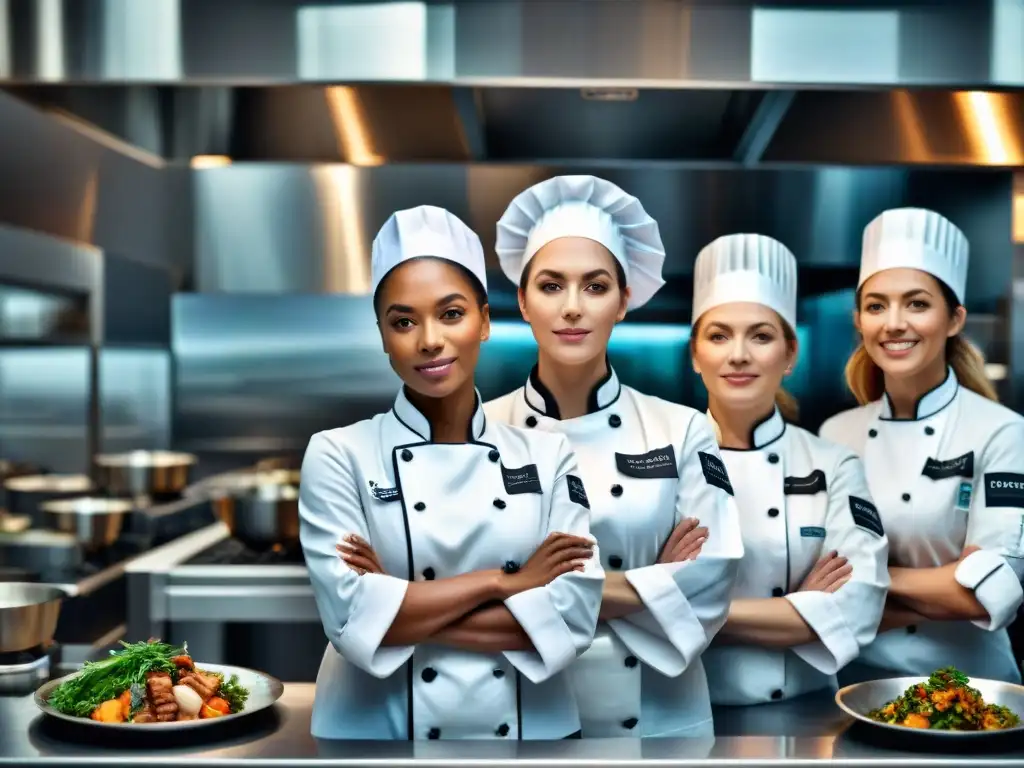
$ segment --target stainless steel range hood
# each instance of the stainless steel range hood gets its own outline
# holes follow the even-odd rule
[[[662,0],[509,0],[430,2],[306,2],[287,0],[0,0],[0,81],[22,99],[71,113],[172,161],[207,155],[253,161],[343,162],[358,165],[411,162],[648,163],[721,166],[794,163],[1024,166],[1024,95],[1011,89],[1024,85],[1024,0],[979,0],[969,3],[903,2],[669,2]]]

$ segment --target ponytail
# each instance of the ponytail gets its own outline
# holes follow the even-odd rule
[[[945,346],[945,361],[953,370],[960,385],[987,399],[998,402],[998,396],[993,385],[985,372],[985,360],[979,349],[960,333],[947,339]],[[845,376],[848,387],[861,406],[880,399],[885,392],[884,374],[867,353],[862,341],[846,363]],[[952,290],[944,283],[936,278],[951,314],[960,304]],[[856,305],[859,309],[862,292],[858,289],[856,296]]]

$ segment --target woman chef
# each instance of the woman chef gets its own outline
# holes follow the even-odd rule
[[[607,360],[607,346],[613,327],[629,309],[641,306],[660,288],[664,251],[656,223],[636,200],[611,183],[589,176],[562,176],[538,183],[514,199],[498,224],[497,250],[503,271],[517,285],[520,308],[538,344],[538,361],[524,386],[484,407],[490,418],[539,432],[567,435],[580,460],[580,472],[588,487],[592,531],[600,543],[606,575],[599,630],[593,646],[570,669],[580,710],[584,736],[706,736],[713,733],[707,684],[700,656],[724,619],[731,584],[743,552],[731,486],[706,419],[698,411],[643,394],[621,384]]]
[[[399,739],[560,739],[579,731],[579,719],[567,680],[559,673],[590,645],[597,621],[603,582],[599,558],[592,557],[587,496],[573,454],[565,437],[514,429],[485,417],[473,378],[481,342],[489,335],[484,258],[479,239],[459,219],[442,209],[425,206],[393,214],[371,247],[374,304],[384,348],[404,385],[390,411],[351,425],[313,435],[303,461],[300,497],[301,539],[328,645],[318,675],[312,721],[312,734],[322,738]],[[376,563],[360,558],[360,544],[374,547]],[[335,547],[344,540],[350,546],[340,559]],[[456,626],[470,614],[476,624]]]
[[[860,460],[849,450],[827,442],[798,427],[786,424],[785,415],[795,419],[795,403],[780,384],[796,362],[797,267],[794,256],[778,241],[756,234],[736,234],[717,239],[700,252],[695,265],[691,344],[694,368],[708,389],[709,409],[740,510],[744,553],[726,622],[704,659],[714,704],[743,705],[777,701],[836,685],[835,675],[874,638],[885,602],[887,542],[869,494]]]
[[[899,674],[925,677],[937,668],[952,665],[971,676],[1017,682],[1022,678],[1006,630],[1021,604],[1022,538],[1024,534],[1024,419],[998,403],[979,354],[962,335],[969,246],[964,234],[949,221],[933,211],[908,208],[885,211],[865,228],[854,321],[862,341],[846,367],[848,385],[862,406],[833,417],[822,426],[821,435],[847,444],[863,456],[868,482],[889,536],[891,588],[881,633],[844,675],[853,680]]]

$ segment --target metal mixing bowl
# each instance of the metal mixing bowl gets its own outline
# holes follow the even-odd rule
[[[61,532],[73,534],[85,551],[96,551],[112,544],[120,536],[125,516],[133,510],[135,505],[130,500],[98,497],[78,497],[76,498],[55,500],[41,504],[41,509],[46,519],[48,527]]]
[[[8,653],[28,650],[51,642],[57,626],[62,600],[65,596],[64,590],[49,585],[21,582],[0,582],[0,653]]]
[[[120,496],[141,497],[157,494],[179,494],[187,487],[192,469],[198,459],[194,454],[166,451],[133,451],[119,454],[100,454],[94,457],[98,485],[111,495]]]

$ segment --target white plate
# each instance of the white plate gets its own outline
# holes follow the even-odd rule
[[[1024,730],[1024,686],[980,678],[971,678],[968,685],[980,692],[986,704],[994,704],[1006,707],[1022,718],[1022,724],[1011,728],[992,731],[960,731],[936,729],[919,729],[876,721],[868,717],[868,712],[881,707],[905,693],[908,688],[926,680],[927,676],[882,679],[863,682],[842,688],[835,695],[836,704],[845,712],[859,721],[872,726],[909,735],[949,738],[967,738],[992,737],[1004,734],[1021,734]]]
[[[134,730],[156,728],[162,731],[184,730],[211,727],[228,722],[235,722],[240,718],[268,708],[280,698],[283,692],[283,684],[274,677],[248,668],[216,664],[205,664],[194,660],[195,666],[202,671],[222,673],[226,681],[236,674],[238,678],[238,683],[250,692],[244,708],[241,712],[214,718],[141,724],[129,723],[105,723],[61,713],[48,704],[49,697],[55,688],[65,681],[75,677],[76,673],[48,682],[39,688],[34,695],[34,702],[46,716],[82,725],[94,726],[106,729],[117,728]]]

